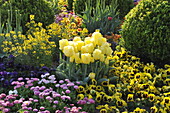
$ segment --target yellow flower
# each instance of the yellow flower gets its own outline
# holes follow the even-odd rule
[[[157,113],[158,109],[156,106],[154,106],[149,109],[151,109],[151,113]]]
[[[89,75],[90,79],[94,79],[96,74],[91,72]]]
[[[102,53],[102,51],[98,49],[95,49],[93,52],[93,57],[95,60],[99,60]]]
[[[96,85],[89,85],[89,89],[94,90],[96,90]]]
[[[99,32],[94,32],[92,35],[92,37],[94,40],[95,45],[101,45],[102,44],[101,41],[103,37],[101,33]]]
[[[109,79],[108,81],[104,81],[100,84],[103,86],[108,86],[109,84]]]
[[[59,49],[61,50],[65,49],[63,48],[69,44],[69,43],[67,39],[63,39],[59,41],[59,47],[60,45]]]
[[[91,54],[87,53],[83,53],[85,54],[81,54],[81,57],[82,63],[87,64],[89,64],[91,61]]]
[[[76,64],[77,63],[78,64],[82,62],[80,57],[80,53],[76,53],[74,56]]]
[[[78,93],[84,93],[85,92],[85,88],[83,86],[79,86],[77,90]]]
[[[108,109],[102,109],[101,108],[100,113],[108,113],[107,110]]]
[[[84,99],[84,95],[82,94],[78,94],[77,96],[77,100],[83,100]]]
[[[5,36],[6,37],[10,37],[10,33],[6,33]]]
[[[102,62],[106,61],[105,60],[105,56],[106,55],[102,54],[101,53],[99,61],[100,60]]]
[[[68,57],[70,57],[74,55],[75,54],[74,47],[72,46],[65,46],[63,50],[63,53]]]
[[[155,95],[153,94],[149,94],[148,96],[150,101],[152,101],[150,102],[154,101],[155,97]]]
[[[73,40],[74,42],[81,41],[82,41],[80,37],[76,36],[76,38],[75,36]]]
[[[102,86],[98,85],[96,88],[97,91],[104,91],[104,88]]]
[[[127,103],[123,100],[119,99],[116,101],[116,105],[119,107],[127,106]]]
[[[91,53],[93,52],[94,48],[94,47],[93,43],[91,43],[86,45],[85,44],[86,50],[86,52]]]
[[[30,15],[30,20],[33,20],[34,19],[34,15]]]
[[[98,102],[101,102],[102,98],[103,97],[99,94],[98,93],[95,100]]]
[[[84,42],[82,41],[77,41],[77,46],[76,44],[78,51],[81,51],[81,47],[84,46]]]
[[[110,58],[108,56],[105,60],[105,64],[107,64],[108,66]]]
[[[86,46],[82,46],[81,49],[81,53],[87,53],[87,49]]]
[[[134,95],[132,94],[128,94],[127,101],[128,102],[134,101]]]
[[[108,84],[108,88],[109,92],[112,92],[112,94],[115,90],[115,85],[114,84],[110,84],[109,86]]]

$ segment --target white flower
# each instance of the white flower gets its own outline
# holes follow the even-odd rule
[[[18,94],[18,91],[16,90],[12,90],[14,91],[10,90],[9,93],[9,95],[16,94]]]

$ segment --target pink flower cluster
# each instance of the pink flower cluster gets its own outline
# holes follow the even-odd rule
[[[80,100],[76,103],[81,105],[88,104],[94,104],[95,102],[96,101],[92,99],[88,99],[86,96],[83,100]]]
[[[13,107],[14,105],[22,102],[22,100],[15,100],[17,96],[18,97],[19,96],[15,94],[13,95],[14,94],[8,95],[7,95],[3,93],[1,94],[0,95],[0,111],[1,111],[5,112],[3,113],[10,112],[10,107]]]

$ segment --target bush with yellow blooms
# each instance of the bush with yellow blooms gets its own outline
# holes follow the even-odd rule
[[[46,65],[47,66],[52,66],[52,62],[54,50],[55,46],[56,48],[55,42],[51,41],[49,41],[50,35],[48,35],[46,29],[45,30],[42,26],[42,23],[35,23],[34,19],[34,15],[30,15],[30,19],[31,21],[27,23],[27,26],[29,29],[26,34],[27,35],[24,35],[20,32],[10,31],[10,33],[5,33],[4,32],[3,37],[4,38],[3,45],[0,46],[3,47],[3,51],[7,53],[7,54],[11,54],[15,56],[16,58],[16,62],[23,64],[23,63],[27,65],[40,66]]]

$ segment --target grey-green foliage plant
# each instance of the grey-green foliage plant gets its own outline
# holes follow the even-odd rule
[[[120,22],[118,18],[118,12],[116,12],[117,5],[117,1],[112,2],[110,5],[105,5],[105,0],[97,0],[96,3],[96,7],[90,7],[92,6],[92,2],[91,1],[87,1],[86,3],[86,7],[84,13],[82,17],[84,22],[84,24],[89,31],[89,33],[93,33],[96,29],[100,29],[100,31],[102,34],[106,34],[108,32],[112,32],[117,33],[118,31],[117,27],[119,26]],[[107,18],[109,17],[113,18],[110,20]]]
[[[158,66],[162,66],[166,63],[170,64],[170,12],[170,2],[167,0],[141,0],[139,4],[135,7],[126,15],[126,19],[122,26],[122,30],[121,34],[125,42],[123,46],[133,54],[141,58],[142,61],[148,62],[152,61],[153,62]]]
[[[0,10],[2,15],[2,23],[6,24],[5,23],[7,22],[8,14],[8,10],[10,11],[12,16],[10,16],[12,21],[11,24],[12,27],[15,27],[16,19],[14,18],[12,18],[16,16],[15,12],[17,9],[21,15],[21,25],[23,28],[23,32],[26,32],[27,30],[26,26],[25,25],[29,20],[29,15],[35,15],[35,21],[38,22],[42,22],[44,26],[42,27],[44,27],[54,22],[54,17],[55,13],[50,3],[45,0],[8,0],[0,6]]]
[[[116,11],[120,12],[119,13],[119,18],[122,20],[125,15],[134,7],[134,3],[133,5],[134,0],[105,0],[105,5],[109,5],[113,2],[117,2],[117,7]],[[79,0],[75,0],[73,4],[74,4],[74,10],[76,14],[84,15],[83,14],[84,9],[85,11],[85,3],[88,3],[86,2],[90,1],[92,2],[92,6],[90,7],[94,7],[95,9],[97,0]]]

